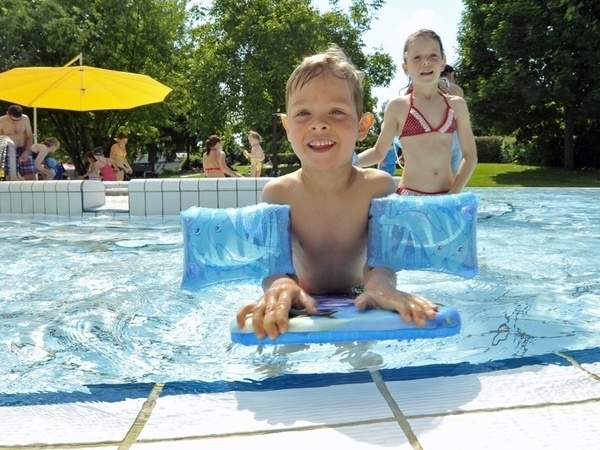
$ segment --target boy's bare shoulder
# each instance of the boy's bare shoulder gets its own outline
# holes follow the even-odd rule
[[[298,186],[299,182],[298,171],[269,180],[265,185],[262,192],[262,201],[269,203],[280,204],[287,203],[286,198],[286,193]]]
[[[395,192],[397,183],[391,175],[382,170],[371,168],[360,168],[356,168],[362,176],[360,178],[369,188],[372,197],[386,196]]]

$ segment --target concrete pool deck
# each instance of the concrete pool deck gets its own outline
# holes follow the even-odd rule
[[[465,364],[412,367],[346,374],[285,375],[255,383],[208,383],[197,381],[165,383],[87,386],[81,393],[40,393],[0,396],[0,449],[52,449],[169,450],[251,448],[320,448],[324,446],[347,449],[443,449],[447,450],[490,449],[580,449],[596,447],[600,428],[600,348],[499,361],[478,365]]]

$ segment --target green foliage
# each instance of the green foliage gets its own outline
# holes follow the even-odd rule
[[[590,122],[597,128],[600,124],[599,104],[600,98],[600,85],[597,62],[600,57],[600,47],[596,44],[600,36],[600,3],[583,0],[465,0],[465,10],[458,37],[460,48],[460,63],[458,69],[463,87],[467,95],[475,132],[484,135],[513,135],[526,151],[531,152],[530,159],[571,169],[576,163],[586,164],[578,155],[584,152],[581,144],[586,139],[575,139],[592,128]]]
[[[186,0],[100,0],[89,2],[74,0],[0,0],[0,10],[10,10],[10,14],[0,15],[0,70],[6,70],[15,67],[38,66],[63,66],[79,54],[83,54],[83,64],[103,68],[147,74],[171,86],[172,74],[177,74],[179,37],[185,34]],[[79,171],[83,170],[82,156],[87,150],[99,145],[107,148],[114,142],[113,137],[119,129],[127,128],[136,132],[130,136],[130,148],[144,150],[145,146],[158,138],[158,127],[168,123],[173,114],[169,112],[170,97],[165,103],[126,111],[75,112],[38,109],[38,134],[42,137],[53,135],[58,137]],[[175,103],[178,98],[176,93],[171,100]],[[33,112],[25,111],[31,117]]]
[[[483,163],[477,165],[475,170],[466,187],[596,187],[600,187],[600,172],[597,170],[586,170],[568,171],[563,169],[546,167],[512,164],[487,164]]]
[[[193,31],[196,47],[193,58],[189,89],[193,97],[202,99],[190,113],[189,119],[203,137],[216,133],[222,135],[227,129],[233,138],[244,138],[248,130],[255,130],[263,136],[263,147],[277,166],[281,143],[285,142],[285,134],[278,117],[285,112],[285,84],[290,74],[303,57],[325,49],[330,41],[340,45],[357,66],[366,73],[365,88],[365,108],[370,111],[376,103],[370,94],[372,86],[390,83],[395,69],[390,56],[379,51],[367,56],[363,52],[362,35],[368,28],[375,13],[383,2],[352,1],[347,14],[335,5],[331,11],[320,13],[309,0],[215,0],[209,9],[197,10],[198,25]]]
[[[502,144],[503,138],[496,136],[485,136],[483,137],[476,137],[476,144],[478,160],[481,163],[497,163],[501,162],[502,148]]]
[[[336,0],[330,1],[332,9],[322,13],[308,0],[214,0],[209,8],[187,0],[97,0],[85,2],[78,0],[0,0],[0,70],[29,66],[63,66],[81,52],[84,65],[148,74],[174,89],[165,102],[125,111],[72,112],[57,110],[37,110],[39,136],[56,135],[79,170],[83,169],[82,157],[85,151],[97,146],[110,147],[117,132],[124,129],[130,136],[128,148],[133,156],[160,151],[171,159],[177,151],[199,156],[199,145],[211,134],[219,134],[224,140],[227,153],[236,161],[242,161],[240,145],[247,146],[246,135],[249,130],[259,131],[263,138],[263,146],[276,165],[280,149],[286,160],[293,160],[279,117],[285,110],[285,86],[288,76],[304,56],[323,50],[331,42],[338,43],[365,74],[365,110],[373,110],[376,101],[371,94],[372,87],[390,84],[395,71],[391,56],[381,51],[365,54],[362,38],[384,0],[352,0],[344,11]]]

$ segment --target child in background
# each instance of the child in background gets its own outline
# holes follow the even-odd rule
[[[408,37],[405,44],[403,69],[409,76],[414,88],[408,93],[390,101],[385,110],[381,132],[374,147],[360,154],[357,162],[358,166],[369,166],[382,160],[396,134],[401,137],[404,160],[404,169],[401,182],[397,192],[402,195],[430,195],[460,192],[468,182],[475,168],[477,161],[476,147],[467,106],[463,98],[439,92],[438,85],[440,77],[446,63],[441,38],[432,30],[419,30]],[[456,176],[451,171],[452,137],[457,130],[463,156]]]
[[[261,175],[262,165],[265,157],[264,152],[260,144],[262,140],[261,136],[255,131],[251,131],[248,135],[248,140],[251,147],[251,152],[244,150],[244,155],[248,158],[250,158],[251,177],[260,177]]]
[[[102,147],[96,147],[93,151],[93,156],[96,161],[95,165],[96,169],[99,173],[102,181],[117,181],[117,176],[114,171],[113,168],[124,169],[117,166],[117,163],[110,158],[106,158],[104,155],[104,151]]]
[[[372,114],[363,112],[362,76],[338,47],[332,46],[325,53],[306,58],[293,72],[286,85],[286,113],[282,120],[294,152],[301,162],[301,169],[269,181],[263,189],[262,201],[269,203],[290,205],[292,253],[296,275],[277,274],[263,280],[264,293],[258,301],[241,307],[237,315],[238,326],[243,326],[247,315],[251,314],[254,331],[258,338],[268,336],[273,339],[288,330],[289,308],[306,309],[308,314],[317,314],[317,302],[312,294],[345,293],[358,293],[354,303],[358,309],[377,307],[397,311],[401,320],[423,326],[426,320],[435,317],[437,307],[426,298],[398,291],[396,273],[385,267],[368,267],[367,262],[367,229],[371,199],[392,194],[395,190],[395,180],[382,170],[357,168],[352,164],[355,142],[365,137],[373,122]]]
[[[101,181],[100,173],[96,165],[97,162],[94,156],[93,151],[89,151],[84,155],[84,159],[88,162],[88,169],[86,173],[80,178],[84,179],[87,177],[90,181],[91,180]]]

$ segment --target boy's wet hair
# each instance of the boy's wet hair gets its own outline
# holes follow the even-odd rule
[[[340,47],[331,43],[326,51],[304,58],[302,62],[293,72],[289,78],[286,85],[286,111],[288,106],[290,97],[292,92],[301,88],[314,78],[320,75],[327,73],[348,82],[351,92],[352,98],[355,104],[357,115],[360,118],[363,112],[363,74],[353,64]]]
[[[403,51],[403,58],[406,63],[408,51],[410,47],[414,40],[420,37],[424,37],[433,39],[437,41],[439,45],[442,57],[445,58],[445,54],[441,38],[436,32],[428,29],[421,29],[409,35],[406,40]]]

